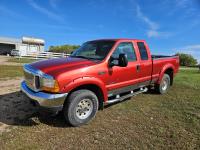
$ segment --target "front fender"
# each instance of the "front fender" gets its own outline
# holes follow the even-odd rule
[[[107,101],[108,97],[107,96],[107,90],[105,84],[99,79],[94,77],[84,76],[86,77],[82,77],[75,79],[67,84],[63,87],[61,92],[66,93],[68,93],[74,89],[80,86],[85,85],[92,84],[98,86],[101,90],[103,94],[104,98],[104,101]]]

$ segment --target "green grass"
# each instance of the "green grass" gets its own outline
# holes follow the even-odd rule
[[[200,72],[198,68],[192,68],[190,69],[184,69],[180,70],[180,73],[176,79],[175,77],[175,82],[180,85],[180,84],[193,89],[200,89]]]
[[[31,63],[39,60],[34,59],[24,58],[11,58],[7,61],[9,62],[20,63]]]
[[[0,149],[26,149],[200,149],[200,72],[196,69],[189,69],[185,70],[181,70],[174,80],[174,84],[170,89],[166,95],[160,95],[153,93],[145,93],[132,98],[132,99],[112,106],[98,112],[96,118],[91,122],[88,125],[76,128],[71,128],[66,125],[66,123],[62,117],[52,117],[46,116],[29,120],[28,124],[21,126],[19,126],[11,131],[0,135]]]
[[[0,79],[7,78],[14,78],[23,76],[23,73],[22,66],[12,66],[4,65],[0,65]]]

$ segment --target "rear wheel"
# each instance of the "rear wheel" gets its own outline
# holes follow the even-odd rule
[[[87,90],[80,90],[72,92],[66,101],[63,110],[65,118],[71,126],[79,126],[83,125],[87,123],[92,119],[94,118],[98,109],[98,99],[96,95],[91,91]]]
[[[156,90],[159,92],[157,93],[164,94],[166,93],[170,86],[170,78],[168,74],[164,74],[163,78],[162,79],[160,84],[156,85]]]

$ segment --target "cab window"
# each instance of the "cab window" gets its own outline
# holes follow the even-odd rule
[[[126,54],[127,58],[129,62],[136,61],[136,56],[134,48],[132,43],[130,42],[122,42],[124,43],[120,43],[113,53],[112,56],[114,58],[118,58],[119,56],[119,54]]]

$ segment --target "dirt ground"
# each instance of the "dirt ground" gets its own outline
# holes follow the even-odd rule
[[[10,79],[6,79],[6,77],[4,80],[0,82],[0,88],[1,86],[0,91],[0,95],[1,95],[17,91],[20,89],[20,82],[21,82],[23,78]]]
[[[6,56],[0,56],[0,64],[4,63],[11,57]]]
[[[18,119],[21,119],[29,116],[35,113],[35,108],[34,111],[31,107],[33,106],[30,104],[30,100],[24,95],[20,92],[20,84],[23,79],[22,77],[16,77],[14,78],[1,78],[0,81],[0,134],[6,131],[11,131],[9,130],[15,126],[9,126],[16,124],[18,121]],[[23,64],[13,62],[9,62],[9,59],[12,57],[4,56],[0,56],[0,65],[13,66],[22,66]]]
[[[8,60],[12,57],[8,56],[0,56],[0,65],[4,65],[15,66],[20,66],[23,64],[12,62],[8,62]]]
[[[20,96],[20,83],[22,79],[23,78],[18,78],[10,80],[4,79],[4,80],[0,82],[0,111],[1,109],[0,116],[0,134],[5,131],[8,131],[9,125],[7,125],[14,121],[14,118],[16,114],[16,112],[13,112],[10,114],[12,107],[16,107],[20,103],[17,103],[21,101]],[[5,124],[6,122],[7,124]],[[5,123],[2,123],[3,122]]]
[[[14,78],[12,79],[8,78],[4,78],[0,80],[0,112],[0,134],[4,132],[5,131],[10,131],[9,127],[10,128],[11,128],[9,124],[13,124],[15,122],[15,118],[18,114],[22,108],[20,108],[20,103],[23,103],[22,107],[23,106],[25,106],[22,100],[20,90],[20,82],[21,82],[23,78],[21,78],[17,77],[19,78]],[[0,56],[0,65],[15,66],[20,66],[23,64],[13,62],[9,62],[7,61],[11,58],[7,56]],[[15,107],[19,107],[18,111],[14,110],[14,112],[12,112],[12,108]],[[24,117],[24,115],[20,116],[23,117]]]
[[[19,84],[22,79],[20,78],[16,79],[9,80],[5,79],[3,80],[5,81],[1,81],[0,84],[0,100],[3,99],[2,95],[7,94],[11,92],[19,90],[19,85],[21,84]],[[6,56],[0,56],[0,64],[3,65],[20,65],[16,63],[10,63],[6,62],[8,61],[10,57]],[[9,125],[5,124],[1,122],[2,116],[2,112],[0,115],[0,134],[5,131],[9,131],[8,130]]]

